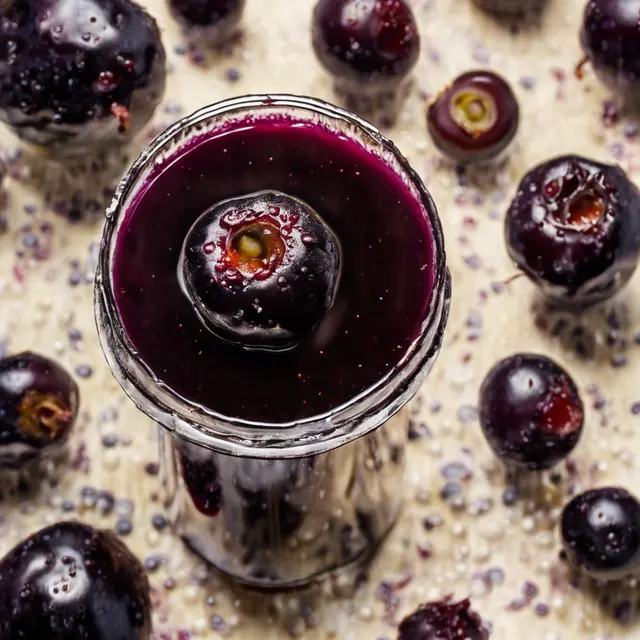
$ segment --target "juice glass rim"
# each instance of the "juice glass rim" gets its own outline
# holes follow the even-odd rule
[[[347,110],[316,98],[284,94],[238,96],[201,108],[170,126],[146,147],[122,179],[107,210],[96,274],[94,304],[97,329],[103,351],[117,381],[139,409],[177,436],[202,447],[231,455],[267,458],[290,458],[312,455],[333,449],[361,437],[381,425],[404,406],[417,391],[439,351],[448,314],[451,288],[442,229],[435,204],[421,179],[395,145],[371,124]],[[325,413],[294,421],[278,424],[249,421],[220,414],[203,406],[187,401],[157,379],[133,346],[120,319],[113,289],[113,263],[119,228],[152,169],[178,153],[189,141],[219,129],[222,123],[252,116],[285,115],[295,120],[296,114],[309,116],[344,133],[350,131],[369,152],[377,152],[381,160],[389,163],[418,200],[428,219],[433,241],[434,261],[434,279],[429,306],[418,335],[400,360],[378,381],[345,403]]]

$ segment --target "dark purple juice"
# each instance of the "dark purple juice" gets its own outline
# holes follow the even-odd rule
[[[119,315],[130,340],[157,379],[188,401],[227,416],[269,423],[288,422],[324,413],[351,399],[378,381],[398,363],[419,333],[429,305],[434,277],[434,242],[426,211],[393,170],[355,141],[315,124],[281,118],[238,122],[191,142],[153,172],[128,212],[118,236],[113,269],[114,288]],[[216,202],[266,189],[278,190],[308,202],[333,229],[342,246],[342,274],[334,305],[312,332],[295,349],[285,352],[247,351],[219,339],[202,324],[179,285],[177,270],[182,243],[195,220]]]

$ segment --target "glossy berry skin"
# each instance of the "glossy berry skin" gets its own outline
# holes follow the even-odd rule
[[[450,596],[443,600],[427,603],[402,621],[399,628],[397,640],[489,640],[488,630],[483,626],[480,616],[470,609],[470,603],[468,599],[458,602],[453,602]]]
[[[165,54],[156,23],[141,7],[129,0],[9,0],[0,7],[0,117],[19,137],[33,144],[50,148],[56,155],[71,156],[95,153],[95,149],[127,143],[149,121],[163,95],[165,82]]]
[[[168,0],[168,5],[171,13],[187,32],[196,31],[204,36],[205,41],[213,45],[220,45],[230,39],[238,29],[247,0]]]
[[[62,522],[41,530],[16,546],[0,562],[0,637],[4,640],[23,640],[40,638],[50,640],[149,640],[151,632],[149,586],[143,567],[120,540],[111,532],[97,530],[77,522]]]
[[[65,369],[55,362],[43,356],[29,352],[26,352],[0,360],[0,468],[19,468],[32,461],[50,457],[63,448],[68,439],[77,416],[79,401],[78,386]]]
[[[623,489],[607,487],[588,491],[576,496],[564,508],[561,520],[561,531],[564,550],[570,564],[597,579],[619,579],[629,575],[637,575],[640,568],[640,504],[636,498]]]
[[[417,24],[411,8],[406,0],[320,0],[315,7],[312,24],[312,41],[315,52],[323,67],[345,88],[355,92],[370,89],[390,89],[398,85],[408,74],[417,62],[420,49],[420,39]]]
[[[455,79],[453,83],[437,96],[428,109],[427,118],[428,131],[436,147],[445,155],[460,164],[483,162],[496,158],[512,141],[517,131],[519,123],[519,105],[511,87],[502,77],[490,71],[476,70],[467,72]]]
[[[635,101],[640,98],[640,43],[638,37],[638,15],[640,15],[640,0],[589,0],[585,8],[580,36],[583,50],[601,81],[622,96]]]
[[[264,191],[215,204],[196,221],[185,239],[178,269],[182,289],[205,326],[221,338],[247,349],[281,350],[291,348],[308,335],[332,305],[340,276],[340,245],[332,231],[309,205],[296,198],[274,191]]]
[[[553,302],[562,307],[580,309],[610,298],[628,281],[636,268],[640,247],[640,193],[620,167],[603,164],[578,156],[563,156],[544,163],[531,170],[520,183],[517,194],[506,214],[505,234],[508,253],[516,264],[541,290]]]
[[[479,413],[480,423],[485,436],[496,455],[505,462],[534,471],[549,468],[567,456],[577,444],[582,432],[584,420],[584,408],[576,386],[569,374],[549,358],[533,354],[516,354],[497,363],[488,373],[481,386],[479,400]]]

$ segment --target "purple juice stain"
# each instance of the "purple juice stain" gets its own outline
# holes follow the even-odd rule
[[[152,171],[125,217],[117,241],[112,273],[118,313],[131,343],[158,380],[188,401],[226,416],[267,423],[279,423],[303,419],[332,410],[372,386],[399,363],[418,334],[428,311],[434,282],[434,238],[425,207],[386,162],[354,140],[319,125],[282,117],[237,121],[192,141]],[[290,352],[247,351],[224,341],[205,328],[180,287],[177,268],[183,241],[196,219],[217,202],[267,189],[280,191],[309,203],[331,227],[341,243],[342,273],[334,304],[310,333]]]

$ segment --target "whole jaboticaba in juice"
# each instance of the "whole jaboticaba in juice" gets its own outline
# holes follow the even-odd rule
[[[332,410],[372,386],[400,362],[420,330],[429,306],[434,277],[434,240],[425,207],[384,160],[351,138],[316,124],[283,117],[235,121],[192,141],[154,169],[124,219],[117,240],[113,268],[113,277],[117,308],[128,338],[157,379],[186,400],[226,416],[264,423],[281,423],[303,419]],[[331,306],[306,337],[286,351],[248,350],[221,338],[204,324],[181,287],[178,270],[184,240],[200,216],[221,201],[267,190],[281,192],[307,203],[328,224],[340,244],[340,277]]]

